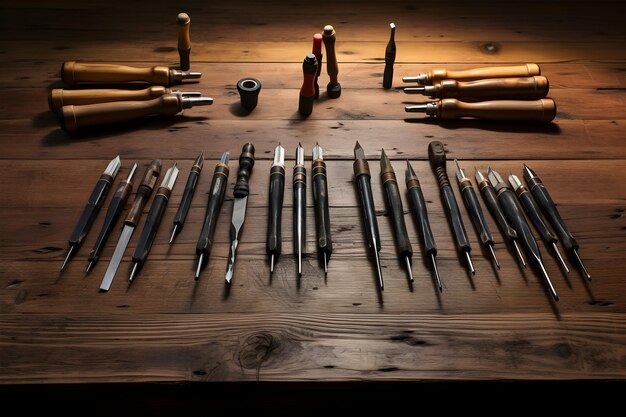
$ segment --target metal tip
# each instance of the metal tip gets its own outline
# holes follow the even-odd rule
[[[132,177],[133,178],[135,173],[138,166],[138,164],[136,163],[134,163],[126,179],[127,183],[128,182],[132,181]]]
[[[375,259],[377,271],[377,276],[378,280],[379,288],[382,292],[384,289],[384,283],[380,261],[379,252],[374,249],[374,250],[375,254]],[[374,244],[374,248],[377,247]]]
[[[465,179],[465,174],[463,170],[460,166],[457,159],[455,157],[454,161],[456,165],[457,171],[456,169],[456,174],[458,181],[461,181],[464,177]]]
[[[525,164],[524,165],[523,171],[524,173],[524,177],[528,182],[528,180],[536,177],[536,175],[532,169]]]
[[[177,230],[178,226],[178,224],[175,224],[173,229],[172,232],[169,242],[169,244],[172,244],[176,235]]]
[[[69,250],[68,251],[61,267],[60,272],[63,272],[68,262],[74,251],[75,247],[76,246],[70,246]]]
[[[298,255],[298,274],[301,278],[302,274],[302,254],[299,250]]]
[[[196,159],[194,163],[194,166],[198,166],[198,167],[202,168],[202,167],[204,160],[204,152],[202,151]]]
[[[107,167],[104,172],[104,173],[113,177],[117,177],[116,176],[121,166],[121,160],[119,155],[118,155],[110,161]]]
[[[405,94],[421,94],[425,92],[426,88],[424,87],[405,87],[403,90]]]
[[[383,148],[381,152],[381,157],[380,161],[381,171],[383,170],[390,169],[393,171],[393,166],[392,168],[391,163],[384,150]]]
[[[537,259],[537,263],[540,269],[545,281],[554,300],[556,301],[560,300],[557,293],[545,268],[541,259]]]
[[[199,258],[198,261],[197,268],[195,274],[195,280],[198,280],[202,269],[203,264],[204,254],[202,253]]]
[[[184,71],[182,77],[184,79],[196,79],[201,78],[202,74],[201,72],[188,71]]]
[[[559,263],[565,272],[569,274],[570,271],[561,254],[556,243],[557,242],[552,241],[552,246],[559,262]]]
[[[494,263],[498,269],[501,269],[500,264],[496,256],[493,244],[489,244],[491,245],[487,245],[490,251],[491,256],[494,262]]]
[[[435,256],[434,253],[431,253],[431,259],[433,268],[433,272],[434,272],[438,288],[441,293],[442,291],[442,285],[441,280],[439,274]]]
[[[272,252],[270,259],[270,273],[273,273],[274,271],[274,255]]]
[[[474,274],[475,276],[475,271],[474,266],[471,259],[470,253],[467,251],[465,251],[466,261],[467,259],[467,265],[469,268],[473,276]]]
[[[479,183],[484,181],[485,179],[484,175],[475,167],[475,177],[477,182]]]
[[[426,104],[419,104],[421,105],[405,106],[405,112],[410,112],[425,113],[427,110],[428,105]]]
[[[228,265],[228,269],[225,275],[225,280],[227,284],[231,284],[231,283],[233,276],[233,266],[234,265],[230,264]]]
[[[139,265],[136,261],[133,265],[131,273],[129,277],[129,283],[132,282],[138,269],[138,265]]]
[[[227,151],[223,153],[221,158],[220,163],[224,164],[228,164],[229,160],[229,152]]]
[[[323,160],[323,149],[317,142],[312,151],[312,156],[313,160]]]
[[[508,177],[509,182],[513,189],[516,190],[522,186],[522,184],[518,177],[516,175],[510,174]]]
[[[396,27],[395,23],[390,23],[390,29],[393,31],[395,31]]]
[[[409,161],[407,159],[406,164],[407,162],[407,167],[405,171],[405,175],[406,179],[407,180],[412,177],[416,177],[416,175]]]
[[[304,163],[304,149],[301,144],[300,142],[296,150],[296,164],[299,165],[303,165]]]
[[[527,266],[527,265],[524,258],[522,254],[519,246],[517,242],[517,240],[513,240],[513,244],[516,251],[516,254],[518,259],[523,267],[524,268],[528,267]]]
[[[365,154],[363,149],[359,143],[358,140],[355,145],[354,152],[355,159],[365,159]]]
[[[89,273],[94,264],[93,261],[90,261],[87,266],[86,271],[86,273]]]
[[[327,254],[325,251],[323,255],[324,263],[324,269],[326,276],[328,272],[328,263]]]
[[[577,250],[575,249],[572,250],[572,251],[583,273],[587,279],[587,280],[591,281],[591,276],[588,272]]]
[[[405,256],[405,264],[409,278],[410,282],[414,282],[412,271],[411,258],[410,260],[409,256]]]

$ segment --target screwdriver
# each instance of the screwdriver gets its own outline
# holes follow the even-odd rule
[[[135,163],[132,168],[126,179],[120,183],[109,205],[102,228],[88,258],[88,264],[86,272],[90,272],[93,266],[98,262],[100,254],[123,209],[133,188],[132,181],[138,165]]]
[[[184,80],[201,78],[201,72],[184,71],[170,68],[166,66],[140,67],[101,63],[81,63],[73,61],[67,61],[62,65],[61,72],[61,77],[64,83],[69,86],[73,86],[84,83],[115,83],[138,82],[145,82],[158,85],[167,86],[179,84]]]
[[[190,53],[191,49],[190,30],[190,16],[186,13],[179,13],[177,16],[176,21],[178,28],[178,39],[177,46],[179,57],[180,69],[187,72],[190,68]]]
[[[336,42],[336,32],[332,25],[325,25],[323,32],[323,40],[326,52],[327,60],[326,67],[330,80],[327,86],[327,94],[329,98],[338,98],[341,94],[341,86],[338,80],[339,69],[337,60],[335,44]]]
[[[546,244],[546,245],[551,246],[561,266],[566,273],[569,273],[569,269],[566,264],[561,254],[558,249],[557,244],[558,239],[555,232],[541,213],[541,210],[532,196],[524,184],[522,184],[518,177],[514,175],[510,175],[508,179],[510,184],[520,201],[528,217],[532,222]]]
[[[314,98],[317,99],[319,98],[319,86],[318,79],[321,73],[322,65],[322,46],[323,38],[321,33],[315,33],[313,39],[312,55],[315,55],[318,64],[317,66],[317,70],[314,81],[314,85],[315,93]]]
[[[149,253],[162,218],[168,203],[171,192],[175,184],[179,171],[175,162],[172,167],[168,169],[165,175],[160,187],[158,188],[147,216],[146,221],[134,253],[132,257],[132,269],[129,278],[129,284],[132,282],[137,273],[143,266]]]
[[[369,165],[365,157],[365,152],[357,140],[354,150],[355,161],[353,165],[354,176],[358,187],[361,204],[363,220],[368,247],[373,252],[376,264],[376,270],[379,289],[384,291],[384,284],[379,254],[381,247],[378,225],[376,217],[376,213],[370,179]]]
[[[431,85],[404,88],[404,92],[408,94],[420,94],[436,98],[478,99],[491,100],[501,99],[518,100],[535,100],[547,97],[549,89],[549,83],[546,77],[540,76],[533,77],[499,78],[485,79],[465,82],[454,80],[444,80],[436,82]]]
[[[266,251],[270,258],[270,273],[274,273],[274,267],[281,253],[282,243],[282,234],[281,230],[284,193],[285,176],[284,157],[284,148],[279,144],[274,151],[274,158],[270,173],[269,196],[268,231],[267,237]]]
[[[439,291],[442,292],[442,286],[436,262],[437,249],[433,235],[430,227],[426,205],[419,181],[409,161],[407,159],[407,167],[405,173],[406,185],[409,198],[409,203],[416,219],[422,242],[425,254],[430,257],[432,264],[433,271]]]
[[[400,259],[404,262],[410,282],[414,281],[412,273],[412,267],[411,262],[413,253],[404,217],[404,212],[396,177],[395,172],[383,148],[381,155],[381,159],[380,163],[381,167],[381,179],[385,196],[385,200],[388,210],[391,214],[396,240],[396,245]]]
[[[293,171],[293,212],[294,246],[298,262],[298,275],[302,276],[302,261],[306,248],[306,169],[304,165],[304,149],[299,142],[296,152],[296,162]]]
[[[326,169],[326,165],[323,158],[323,150],[317,142],[312,152],[312,176],[313,194],[316,224],[316,229],[318,256],[323,263],[325,274],[328,272],[328,263],[333,250],[331,235],[328,192]]]
[[[396,53],[395,34],[396,27],[395,23],[390,23],[390,38],[386,48],[385,55],[385,66],[383,76],[383,89],[390,89],[392,86],[394,65],[396,57]]]
[[[477,196],[473,187],[470,179],[466,177],[464,170],[460,166],[457,159],[454,160],[457,168],[456,174],[461,194],[473,224],[483,244],[489,251],[494,263],[498,269],[500,269],[500,265],[495,253],[493,236],[490,231],[483,213]]]
[[[112,185],[121,165],[121,161],[119,155],[110,161],[107,167],[96,184],[91,194],[80,218],[69,240],[69,248],[62,265],[60,271],[63,272],[69,259],[76,254],[80,248],[94,221]]]
[[[509,66],[476,68],[467,70],[452,71],[444,69],[438,69],[425,73],[420,74],[417,76],[403,77],[403,82],[415,82],[421,85],[429,85],[437,81],[452,79],[459,81],[466,81],[495,78],[523,77],[536,76],[541,75],[540,67],[536,64],[529,64]]]
[[[497,195],[498,201],[510,225],[516,230],[519,239],[527,254],[540,270],[543,278],[554,300],[558,301],[559,297],[544,266],[540,250],[530,228],[524,216],[521,206],[514,193],[497,172],[490,168],[488,170],[488,178]]]
[[[465,229],[459,208],[448,178],[446,170],[446,157],[443,143],[439,141],[434,141],[429,144],[428,151],[431,166],[437,178],[446,214],[453,230],[458,250],[466,260],[469,271],[474,275],[475,271],[470,255],[471,247]]]
[[[169,243],[173,243],[174,239],[183,227],[192,202],[192,201],[202,169],[204,160],[202,152],[196,159],[190,171],[187,181],[180,204],[173,221],[174,226],[172,232]]]
[[[202,229],[196,245],[196,253],[199,257],[195,276],[198,281],[201,270],[204,268],[208,261],[214,241],[214,235],[225,193],[228,181],[229,171],[229,152],[224,152],[219,163],[215,167],[214,173],[209,191],[209,197]]]
[[[526,269],[526,263],[517,242],[518,238],[517,232],[509,224],[497,200],[497,197],[494,189],[488,179],[476,168],[475,178],[484,201],[492,215],[495,219],[504,237],[508,239],[514,247],[516,255],[521,265]]]
[[[303,116],[307,117],[312,113],[315,99],[315,77],[318,71],[318,63],[314,54],[308,54],[304,59],[302,68],[303,70],[303,83],[300,90],[298,111]]]
[[[406,112],[415,113],[426,113],[428,116],[445,120],[456,119],[468,117],[492,120],[521,120],[549,122],[555,118],[556,114],[556,103],[551,99],[543,99],[530,101],[516,100],[482,101],[483,102],[468,103],[450,98],[447,98],[424,104],[404,107]]]
[[[577,242],[566,226],[555,204],[542,181],[531,168],[524,164],[524,177],[533,195],[538,203],[550,220],[557,232],[563,245],[568,253],[573,256],[582,272],[587,279],[591,281],[591,277],[586,268],[578,252],[579,246]]]

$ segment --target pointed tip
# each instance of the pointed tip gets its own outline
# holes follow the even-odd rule
[[[272,254],[270,258],[270,273],[273,274],[274,270],[274,254]]]
[[[63,272],[64,271],[69,260],[73,253],[75,246],[70,246],[70,247],[65,257],[61,267],[59,272]]]
[[[358,140],[357,140],[355,144],[355,148],[354,149],[362,148]]]
[[[93,266],[93,262],[89,262],[86,269],[86,273],[89,273],[91,269]]]
[[[129,277],[129,285],[133,280],[136,274],[138,266],[138,264],[139,263],[135,262],[133,264],[132,270]]]
[[[169,242],[169,244],[172,244],[174,240],[175,236],[176,238],[176,233],[178,225],[176,224],[173,229],[172,232]]]

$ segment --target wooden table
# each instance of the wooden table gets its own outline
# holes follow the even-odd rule
[[[203,73],[200,83],[183,86],[215,98],[214,106],[189,109],[179,116],[147,119],[72,137],[60,130],[46,103],[49,89],[61,86],[58,69],[65,60],[106,61],[142,65],[177,63],[175,18],[177,5],[148,2],[25,1],[8,4],[0,19],[3,34],[0,49],[0,135],[2,170],[0,193],[0,383],[15,384],[221,381],[313,381],[556,380],[623,379],[626,375],[626,136],[626,31],[623,21],[626,5],[618,2],[510,2],[365,2],[331,1],[305,5],[251,1],[195,2],[184,10],[191,15],[192,68]],[[541,175],[575,237],[594,282],[587,284],[575,268],[566,277],[541,243],[548,270],[562,299],[553,304],[536,273],[521,270],[489,215],[502,270],[494,271],[463,209],[477,271],[473,280],[459,261],[427,157],[427,144],[435,139],[445,142],[447,151],[473,174],[473,167],[520,174],[525,162]],[[166,167],[177,161],[182,172],[146,265],[130,290],[125,280],[130,250],[109,293],[98,293],[98,287],[120,233],[116,230],[105,248],[102,261],[86,276],[86,258],[104,218],[102,211],[84,245],[63,275],[59,271],[68,239],[92,187],[109,160],[119,154],[123,161],[118,183],[138,161],[141,171],[155,157]],[[441,123],[408,118],[402,106],[416,97],[403,95],[401,77],[440,67],[462,69],[485,65],[539,62],[560,110],[554,124],[494,123],[471,120]],[[401,180],[406,216],[415,253],[412,290],[397,256],[378,174],[381,146],[386,150],[402,180],[405,160],[411,161],[422,183],[439,252],[438,261],[445,290],[438,295],[424,258]],[[292,241],[291,171],[297,142],[304,144],[308,159],[316,141],[324,148],[328,168],[334,248],[326,280],[315,256],[315,232],[310,183],[306,259],[302,280],[297,284]],[[302,60],[311,47],[311,37],[328,23],[335,25],[343,93],[338,101],[325,97],[325,67],[320,82],[323,93],[306,121],[296,113]],[[369,157],[381,236],[385,292],[377,294],[373,265],[366,249],[352,172],[352,150],[357,139]],[[233,183],[241,146],[250,140],[257,147],[246,225],[230,292],[224,286]],[[198,282],[193,279],[195,248],[214,166],[223,151],[231,152],[231,177],[210,262]],[[284,253],[270,278],[265,242],[269,170],[274,147],[281,142],[288,156],[283,223]],[[174,246],[166,243],[189,169],[200,150],[207,158],[188,219]],[[235,82],[248,75],[263,82],[258,108],[245,117],[241,112]],[[398,25],[394,89],[381,88],[388,22]],[[134,234],[128,249],[134,249],[139,233]]]

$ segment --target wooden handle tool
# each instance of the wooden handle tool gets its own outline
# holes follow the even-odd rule
[[[191,48],[190,33],[190,18],[188,14],[184,13],[179,13],[177,16],[176,21],[178,28],[178,46],[177,44],[180,60],[180,69],[187,72],[190,68],[190,52]]]
[[[197,79],[201,77],[201,73],[197,72],[185,71],[170,68],[166,66],[138,67],[104,63],[80,63],[73,61],[69,61],[62,64],[61,74],[63,82],[69,86],[72,86],[83,83],[115,83],[138,82],[145,82],[158,85],[167,86],[179,84],[184,80],[191,79]]]
[[[417,76],[403,77],[403,82],[415,82],[421,85],[430,85],[437,81],[452,79],[459,81],[467,81],[492,78],[527,77],[532,76],[537,76],[541,74],[540,68],[537,64],[529,63],[528,64],[509,66],[491,67],[473,68],[475,69],[453,71],[444,69],[438,69],[425,73],[420,74]]]
[[[504,78],[499,78],[485,79],[465,82],[453,80],[444,80],[430,85],[404,88],[404,92],[408,94],[420,94],[436,98],[480,99],[485,100],[507,99],[512,100],[535,100],[547,97],[549,89],[549,83],[546,77],[540,76],[534,76],[532,77]]]
[[[324,27],[323,36],[323,40],[326,52],[327,60],[327,72],[330,78],[330,81],[327,85],[327,93],[329,98],[338,98],[341,94],[341,86],[338,81],[337,77],[339,72],[335,46],[336,40],[336,34],[332,25],[328,25]]]
[[[448,98],[425,104],[405,107],[405,112],[421,112],[433,117],[444,119],[455,119],[467,117],[495,120],[531,120],[549,122],[555,118],[556,114],[556,103],[550,98],[531,101],[504,100],[500,101],[487,101],[472,103],[468,103],[453,99]]]

